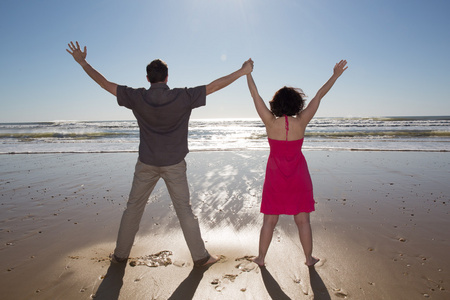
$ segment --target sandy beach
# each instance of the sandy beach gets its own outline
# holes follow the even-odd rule
[[[128,264],[109,263],[108,255],[113,251],[121,215],[125,206],[137,157],[136,153],[0,155],[0,265],[0,299],[309,299],[450,299],[450,230],[450,154],[446,152],[305,151],[314,186],[316,210],[311,216],[314,242],[314,255],[322,260],[313,268],[306,268],[294,221],[288,216],[281,217],[266,259],[267,268],[260,268],[248,260],[248,256],[256,255],[262,216],[259,212],[261,193],[268,151],[191,152],[186,157],[193,209],[199,218],[203,237],[210,253],[222,255],[221,261],[207,268],[194,268],[164,183],[160,181],[150,198]],[[148,256],[163,251],[170,259],[166,264],[150,268]]]

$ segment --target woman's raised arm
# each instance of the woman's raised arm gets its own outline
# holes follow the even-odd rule
[[[271,111],[269,110],[264,102],[264,101],[260,96],[257,89],[256,85],[254,81],[251,73],[247,75],[247,81],[250,92],[254,102],[254,104],[258,114],[263,122],[266,126],[272,121],[276,119],[275,118]]]
[[[300,118],[302,123],[306,126],[314,116],[317,111],[320,104],[321,100],[328,92],[337,80],[348,67],[346,66],[347,62],[346,60],[342,60],[334,66],[333,74],[330,78],[318,91],[315,96],[310,102],[304,110],[299,113],[301,117]]]

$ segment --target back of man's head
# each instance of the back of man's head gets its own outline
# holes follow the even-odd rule
[[[163,61],[159,59],[155,59],[151,63],[147,65],[146,72],[147,70],[147,76],[150,83],[154,83],[163,82],[165,81],[168,75],[168,69],[167,64]]]

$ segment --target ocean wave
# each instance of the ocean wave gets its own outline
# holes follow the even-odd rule
[[[397,131],[350,131],[328,132],[306,132],[304,137],[315,137],[335,139],[336,138],[371,138],[375,137],[380,138],[408,138],[406,137],[417,138],[438,137],[445,138],[450,137],[450,131],[416,130],[399,130]],[[108,138],[115,138],[122,137],[125,139],[132,137],[138,137],[138,133],[112,132],[73,133],[45,132],[39,133],[6,133],[0,134],[0,140],[9,139],[15,139],[21,141],[27,141],[43,139],[54,139],[77,140],[86,140]],[[248,135],[239,137],[245,139],[252,140],[267,139],[267,133],[252,133]],[[203,133],[191,133],[190,137],[194,139],[211,139],[211,133],[201,132]],[[224,136],[220,136],[224,139],[230,139],[230,137]],[[237,135],[236,138],[240,139]]]
[[[424,137],[422,138],[433,137],[450,137],[450,132],[448,131],[417,130],[399,130],[397,131],[351,131],[329,132],[306,132],[304,136],[309,137],[335,138],[352,138],[356,137],[361,138],[382,137],[393,138],[412,137],[417,138]]]
[[[59,139],[80,140],[85,140],[106,138],[110,138],[129,135],[125,133],[107,132],[80,133],[69,133],[47,132],[41,132],[39,133],[8,133],[0,134],[0,139],[16,139],[20,141],[27,141],[39,139]]]
[[[305,133],[305,149],[311,148],[332,150],[336,148],[357,151],[379,150],[394,151],[443,151],[447,152],[450,148],[450,116],[441,116],[437,117],[387,117],[365,118],[313,118]],[[139,143],[139,128],[135,120],[127,121],[80,121],[62,120],[62,121],[27,123],[0,123],[0,153],[95,153],[136,151]],[[267,136],[264,125],[260,119],[220,119],[198,120],[192,119],[189,124],[189,148],[193,151],[223,151],[245,149],[268,149]]]
[[[446,153],[450,152],[450,150],[446,149],[401,149],[390,149],[368,148],[361,148],[343,147],[339,148],[335,147],[332,148],[328,147],[317,147],[315,148],[306,148],[302,150],[303,152],[314,151],[344,151],[367,152],[437,152]],[[68,150],[49,150],[45,151],[16,151],[4,152],[0,151],[0,155],[12,155],[35,154],[91,154],[114,153],[137,153],[139,152],[136,150]],[[227,151],[269,151],[269,147],[237,147],[235,148],[219,148],[197,149],[191,149],[190,152],[204,152]]]

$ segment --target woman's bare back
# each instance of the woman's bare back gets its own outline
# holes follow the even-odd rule
[[[268,138],[275,140],[286,140],[286,126],[285,117],[280,117],[274,119],[270,124],[266,124],[266,129]],[[288,117],[288,124],[289,128],[288,133],[288,141],[297,140],[304,138],[305,126],[301,123],[300,115],[296,117]]]

